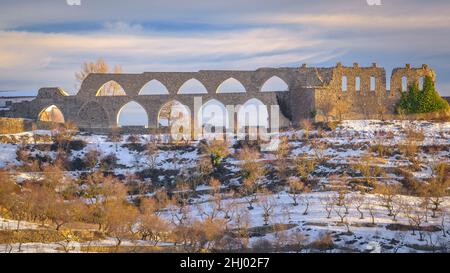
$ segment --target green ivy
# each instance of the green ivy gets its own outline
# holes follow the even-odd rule
[[[401,98],[397,106],[397,111],[400,112],[400,110],[404,111],[408,114],[419,113],[427,113],[439,111],[447,111],[450,107],[447,101],[442,98],[436,90],[433,80],[430,76],[426,76],[424,80],[423,89],[419,91],[419,88],[417,84],[410,86],[409,91],[402,94]]]

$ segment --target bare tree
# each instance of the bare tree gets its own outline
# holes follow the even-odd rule
[[[301,203],[304,207],[303,215],[307,215],[308,213],[308,211],[313,199],[312,198],[312,197],[308,195],[302,194],[300,197]]]
[[[326,143],[315,140],[312,140],[311,143],[311,149],[312,149],[318,163],[319,162],[323,162],[325,159],[325,151],[327,147],[327,145]]]
[[[219,212],[223,210],[222,205],[222,201],[221,184],[219,180],[214,178],[213,177],[210,181],[210,186],[212,187],[213,203],[214,203],[216,208]]]
[[[95,149],[91,149],[84,155],[83,162],[84,162],[87,169],[91,169],[95,168],[98,164],[99,163],[99,159],[101,156],[100,152],[97,152],[99,151]]]
[[[333,210],[339,218],[340,219],[339,224],[345,225],[347,229],[347,232],[350,233],[350,225],[348,221],[348,213],[347,215],[344,205],[340,206],[337,205],[333,207]]]
[[[144,199],[140,206],[140,210],[138,230],[142,240],[146,240],[151,241],[154,245],[158,245],[159,241],[165,238],[167,234],[170,230],[168,223],[157,215],[155,213],[157,206],[156,201],[152,199]]]
[[[261,191],[261,195],[259,203],[263,211],[263,215],[264,225],[268,225],[271,216],[276,203],[273,196],[268,190]]]
[[[372,203],[368,202],[370,203],[366,205],[366,209],[367,209],[371,218],[371,224],[373,225],[377,224],[375,223],[376,215],[376,210],[375,206]]]
[[[212,250],[216,250],[220,249],[225,230],[225,220],[223,219],[214,219],[208,218],[203,221],[202,230],[204,238],[203,247],[208,253]]]
[[[440,209],[441,205],[444,201],[444,198],[447,194],[447,190],[450,185],[450,180],[448,174],[447,165],[444,163],[438,163],[433,168],[433,178],[429,181],[425,187],[425,192],[426,192],[425,196],[429,196],[429,200],[433,206],[431,210],[432,210],[432,217],[435,218],[437,217],[436,214]]]
[[[7,209],[6,210],[10,215],[14,219],[17,221],[17,225],[16,230],[20,230],[20,225],[22,220],[27,219],[25,218],[29,216],[30,210],[30,206],[33,205],[26,202],[27,201],[24,195],[20,194],[12,193],[7,202],[12,202],[6,204],[8,205],[3,207]]]
[[[343,206],[345,210],[345,214],[348,215],[349,215],[349,210],[353,203],[353,199],[348,195],[345,195],[343,200],[342,205]]]
[[[75,243],[81,240],[80,239],[77,235],[75,235],[73,231],[69,230],[63,230],[63,231],[59,233],[62,237],[64,239],[56,243],[61,247],[65,253],[69,253],[70,251],[75,249],[74,243]]]
[[[391,209],[390,213],[393,218],[393,221],[397,221],[397,215],[403,210],[404,204],[404,200],[397,196],[394,196],[392,199]]]
[[[395,244],[393,249],[392,251],[393,253],[397,253],[399,249],[403,246],[403,243],[405,239],[405,233],[401,232],[396,232],[395,236],[394,237],[396,241],[398,241],[399,242]]]
[[[354,166],[354,169],[360,172],[365,180],[369,186],[373,186],[375,183],[377,177],[382,174],[382,169],[375,164],[373,156],[369,153],[366,153],[361,156],[360,163],[359,163]]]
[[[305,156],[297,156],[294,160],[295,169],[297,173],[297,175],[301,178],[304,183],[308,183],[309,177],[314,171],[318,162],[314,159],[310,159]]]
[[[149,141],[146,146],[147,150],[147,156],[149,167],[152,169],[156,168],[156,162],[159,152],[157,145],[155,141]]]
[[[297,199],[298,201],[299,194],[303,191],[305,187],[298,177],[289,177],[288,181],[289,183],[289,195],[293,201],[293,206],[297,206],[298,204]]]
[[[282,204],[282,212],[281,210],[282,216],[282,221],[285,222],[290,222],[292,218],[291,217],[291,209],[289,205],[284,204],[283,206]]]
[[[250,148],[246,146],[240,150],[238,155],[238,159],[242,161],[241,168],[243,172],[243,175],[246,179],[257,182],[264,174],[264,169],[262,164],[260,160],[261,155],[259,151],[255,149]]]
[[[77,82],[76,89],[80,88],[82,83],[87,76],[92,73],[107,73],[111,72],[116,73],[122,73],[122,67],[119,65],[114,66],[113,70],[110,70],[109,66],[104,59],[100,58],[95,62],[90,62],[88,61],[83,63],[82,68],[80,72],[75,73],[75,77]],[[117,95],[120,89],[120,85],[114,83],[101,89],[103,93],[99,95]]]
[[[254,182],[250,180],[246,179],[243,183],[243,187],[241,189],[241,193],[245,196],[245,200],[246,200],[248,204],[247,208],[250,210],[254,209],[253,204],[254,203],[257,201],[257,194],[256,196],[257,191],[257,187],[258,185]]]
[[[424,238],[429,249],[431,249],[432,253],[436,253],[440,247],[439,248],[439,243],[440,243],[438,239],[439,238],[438,236],[434,236],[434,233],[431,231],[426,231],[426,238]]]
[[[85,204],[78,200],[67,201],[63,200],[59,197],[55,197],[54,201],[53,199],[54,204],[48,208],[47,214],[48,219],[52,221],[56,226],[56,230],[60,230],[62,226],[77,220],[81,219],[82,214],[85,212]]]
[[[363,210],[362,210],[366,203],[366,199],[364,195],[357,193],[359,194],[356,194],[351,197],[353,201],[353,203],[356,209],[360,215],[360,219],[364,219],[364,215]]]
[[[411,203],[404,203],[404,212],[410,224],[413,228],[413,233],[411,234],[415,235],[415,231],[419,232],[420,239],[418,240],[423,241],[423,234],[421,229],[421,225],[422,225],[425,219],[425,217],[424,213],[420,207],[420,203],[409,204]]]
[[[284,137],[280,137],[280,142],[278,146],[278,148],[275,154],[275,158],[276,158],[275,164],[277,169],[277,174],[280,180],[284,182],[285,181],[288,169],[288,160],[290,148],[289,142],[287,137],[283,136]]]
[[[393,216],[393,206],[394,198],[398,193],[400,189],[400,186],[398,185],[378,184],[375,189],[375,191],[378,195],[379,199],[381,203],[388,211],[388,216]]]
[[[8,211],[15,210],[14,208],[16,203],[17,203],[20,191],[20,189],[16,183],[11,179],[10,175],[7,171],[3,170],[0,170],[0,213],[4,211],[2,210]],[[19,211],[21,210],[20,206],[17,205]]]
[[[321,203],[326,212],[328,220],[329,219],[331,218],[331,214],[335,205],[335,201],[333,197],[329,195],[328,195],[321,197],[320,200]]]
[[[256,192],[258,187],[258,183],[262,176],[264,175],[265,171],[260,160],[259,162],[260,155],[259,151],[246,147],[244,147],[239,153],[238,158],[243,162],[241,165],[242,175],[244,179],[243,185],[244,187],[242,188],[243,192],[247,197],[247,200],[249,204],[248,209],[253,209],[253,204],[256,200]]]
[[[211,162],[210,158],[206,157],[207,156],[203,156],[199,158],[196,169],[200,179],[204,181],[204,180],[208,180],[212,174],[214,170],[214,168]]]
[[[249,241],[249,234],[248,230],[250,226],[251,220],[251,216],[247,210],[240,207],[238,207],[236,212],[234,215],[234,221],[233,221],[235,225],[236,233],[235,233],[241,249],[245,249],[248,247]]]
[[[309,136],[311,131],[313,127],[313,125],[310,119],[302,119],[300,122],[300,127],[303,129],[304,133],[304,137],[306,141],[309,141]]]
[[[108,234],[116,239],[116,248],[118,249],[122,242],[126,238],[131,238],[134,233],[133,227],[137,221],[137,209],[133,206],[127,203],[123,200],[114,200],[107,203],[105,207],[106,219],[106,230]]]
[[[228,225],[232,220],[234,216],[234,213],[236,213],[238,205],[235,199],[233,198],[227,202],[223,205],[223,212],[224,216],[223,217],[226,221],[226,228],[228,228]]]

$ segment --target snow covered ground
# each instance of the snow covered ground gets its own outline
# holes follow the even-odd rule
[[[388,212],[377,195],[367,194],[363,195],[365,199],[365,203],[372,206],[376,224],[372,225],[371,215],[365,204],[361,209],[364,218],[362,219],[354,204],[349,205],[349,212],[344,221],[348,223],[351,234],[347,234],[347,226],[342,223],[335,210],[340,209],[335,207],[328,218],[324,205],[323,198],[336,196],[336,192],[314,192],[301,195],[304,201],[299,200],[297,207],[293,205],[293,200],[287,192],[282,192],[267,196],[262,195],[257,198],[269,198],[274,205],[268,224],[293,224],[296,226],[280,233],[300,232],[306,236],[306,243],[311,243],[324,234],[329,233],[335,238],[336,251],[342,251],[361,252],[370,250],[370,246],[375,243],[381,247],[380,251],[392,252],[395,247],[395,252],[423,252],[430,244],[450,246],[450,218],[439,217],[435,218],[429,217],[422,227],[436,227],[445,226],[445,238],[441,230],[433,232],[422,232],[423,240],[420,240],[420,232],[404,231],[389,230],[389,225],[398,224],[408,225],[409,221],[405,214],[399,213],[394,221],[393,216],[388,216]],[[248,204],[244,198],[237,199],[227,199],[223,201],[222,207],[226,207],[233,203],[233,210],[240,213],[248,213],[247,218],[250,224],[249,228],[264,227],[263,208],[257,201],[251,211],[247,209]],[[202,219],[212,214],[213,210],[217,209],[216,203],[204,195],[198,202],[188,207],[189,218],[196,219]],[[276,232],[271,232],[263,236],[256,236],[251,238],[250,242],[253,243],[260,239],[265,238],[272,242],[277,241]],[[441,207],[450,210],[450,198],[446,198]],[[420,202],[417,198],[406,196],[399,196],[399,198],[415,202]],[[164,212],[163,217],[170,221],[174,215],[169,212]],[[348,196],[349,200],[361,194],[353,193]],[[305,216],[306,199],[309,203],[309,207]],[[217,217],[223,217],[224,210],[218,213]],[[233,227],[233,221],[228,224]]]
[[[421,232],[391,230],[397,224],[410,225],[407,216],[400,213],[395,221],[379,201],[379,197],[371,194],[365,194],[366,203],[371,204],[375,217],[375,225],[371,225],[371,218],[367,206],[363,207],[364,219],[360,219],[360,214],[354,205],[350,206],[346,219],[347,225],[340,223],[340,219],[334,210],[328,219],[322,199],[336,193],[324,191],[322,187],[302,196],[309,201],[308,214],[304,214],[305,202],[293,207],[292,200],[286,190],[262,198],[268,198],[275,203],[268,224],[292,224],[292,228],[281,233],[302,232],[309,243],[328,232],[332,235],[337,246],[336,251],[363,251],[410,252],[430,251],[430,245],[450,245],[450,236],[446,230],[450,229],[450,217],[429,217],[423,226],[444,227],[444,231]],[[289,158],[293,159],[299,155],[310,157],[322,156],[326,158],[326,164],[317,166],[314,175],[320,178],[321,184],[327,184],[331,174],[341,174],[347,170],[349,165],[359,163],[364,155],[377,153],[370,151],[370,146],[380,144],[391,147],[405,143],[408,133],[412,131],[423,135],[424,139],[415,141],[420,148],[416,156],[420,168],[411,173],[415,178],[421,180],[430,178],[433,174],[431,168],[436,163],[450,163],[450,122],[362,120],[358,121],[344,121],[333,131],[310,131],[310,141],[304,140],[305,130],[283,132],[289,139],[290,151]],[[137,152],[126,143],[129,136],[122,136],[122,140],[116,143],[109,141],[106,136],[96,135],[78,135],[74,138],[82,140],[88,144],[81,150],[71,152],[70,159],[81,158],[91,150],[95,149],[103,156],[114,153],[117,157],[119,166],[113,171],[117,174],[135,173],[148,168],[149,159],[145,152]],[[196,168],[200,156],[197,148],[198,140],[181,149],[159,149],[154,159],[155,164],[161,173]],[[232,204],[235,210],[248,214],[249,226],[255,228],[264,227],[262,204],[255,202],[253,210],[248,210],[245,198],[234,199],[224,195],[223,206]],[[392,169],[413,164],[409,159],[398,153],[386,154],[374,164],[386,170],[385,177],[379,179],[394,181],[404,178]],[[211,212],[216,204],[211,200],[211,196],[205,193],[191,200],[189,207],[189,214],[192,219],[201,219]],[[20,145],[12,143],[0,143],[0,168],[20,165],[16,153]],[[240,162],[232,155],[225,160],[225,166],[230,173],[235,175],[222,182],[222,188],[241,183],[239,176]],[[31,243],[21,246],[26,252],[59,251],[60,244],[42,244]],[[26,136],[31,146],[34,142],[33,135],[50,135],[50,131],[37,131],[13,135],[3,135],[4,138],[18,138]],[[262,150],[263,160],[269,163],[274,160],[274,142]],[[276,241],[279,235],[275,231],[251,238],[251,244],[262,238]],[[0,218],[0,230],[14,229],[17,222]],[[56,152],[35,150],[32,154],[55,158]],[[151,138],[167,139],[165,136],[155,136],[143,135],[138,142],[144,144]],[[206,192],[211,189],[206,182],[198,186],[197,191]],[[163,217],[170,221],[174,213],[167,209],[162,213]],[[450,211],[450,200],[448,197],[442,205],[443,211]],[[30,174],[17,172],[18,181],[26,180]],[[38,228],[38,224],[22,223],[21,228]],[[97,244],[115,245],[112,238]],[[160,175],[157,182],[167,182],[168,176]],[[401,196],[413,202],[413,197]],[[80,172],[71,172],[75,176]],[[351,235],[347,234],[347,229],[351,231]],[[420,234],[424,237],[421,241]],[[175,179],[173,175],[169,179]]]

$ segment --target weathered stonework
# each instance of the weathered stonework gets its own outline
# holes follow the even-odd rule
[[[194,106],[194,97],[202,96],[203,104],[214,98],[226,105],[242,105],[250,99],[256,98],[266,105],[281,105],[280,123],[282,127],[297,124],[301,119],[314,117],[317,121],[332,119],[339,115],[346,119],[358,119],[377,115],[381,112],[392,115],[394,107],[401,95],[402,77],[407,76],[409,83],[418,82],[420,77],[431,75],[434,79],[434,71],[425,65],[419,68],[412,68],[408,65],[404,68],[394,68],[391,78],[391,90],[386,90],[386,74],[384,68],[377,67],[374,63],[373,67],[359,67],[356,63],[351,67],[345,67],[338,63],[337,67],[323,68],[308,67],[304,65],[298,68],[261,68],[254,71],[237,71],[203,70],[196,72],[147,72],[140,74],[90,74],[83,82],[77,95],[70,96],[58,88],[41,88],[34,100],[11,104],[8,111],[3,113],[4,116],[37,119],[42,110],[51,105],[57,106],[63,114],[65,119],[73,121],[82,129],[95,132],[109,130],[117,125],[117,115],[124,105],[132,101],[139,103],[147,111],[150,129],[157,127],[159,110],[169,101],[176,100],[188,107],[192,113]],[[176,94],[185,81],[193,78],[198,80],[207,88],[208,94]],[[289,90],[285,92],[261,92],[261,87],[271,76],[277,76],[287,83]],[[246,93],[216,93],[218,86],[230,77],[238,80],[246,89]],[[167,87],[168,95],[139,95],[140,90],[152,79],[158,80]],[[100,87],[112,80],[121,85],[125,92],[126,96],[96,96]],[[342,76],[347,77],[347,91],[342,90]],[[360,77],[360,92],[355,89],[355,78]],[[371,77],[375,77],[375,89],[371,91]],[[347,106],[337,107],[342,104],[348,104]]]

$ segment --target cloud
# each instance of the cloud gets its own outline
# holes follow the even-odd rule
[[[313,2],[305,0],[235,0],[221,1],[195,0],[189,1],[173,0],[157,1],[137,0],[132,2],[107,0],[83,1],[80,7],[69,7],[64,0],[21,1],[3,0],[0,12],[0,89],[36,90],[40,87],[52,85],[73,89],[75,71],[79,70],[82,62],[103,57],[112,64],[121,64],[126,72],[139,73],[145,71],[195,71],[201,69],[253,69],[265,66],[297,66],[304,62],[313,65],[331,66],[338,60],[348,64],[356,61],[366,65],[376,62],[389,68],[409,63],[416,65],[427,63],[437,71],[439,90],[450,95],[450,75],[448,66],[450,53],[450,20],[447,15],[450,8],[450,2],[441,0],[428,1],[416,0],[383,0],[382,7],[371,7],[363,0],[330,1],[318,0]]]
[[[119,21],[115,22],[107,22],[103,25],[105,30],[114,33],[140,33],[144,31],[144,27],[142,25],[138,24],[132,24],[122,21]]]
[[[246,21],[256,23],[265,22],[268,24],[290,24],[327,27],[333,29],[351,28],[364,29],[370,28],[374,29],[389,28],[390,30],[397,29],[412,29],[416,30],[427,29],[447,28],[450,27],[450,17],[446,15],[439,15],[439,14],[432,16],[428,14],[412,16],[410,15],[395,16],[389,15],[373,15],[337,14],[324,14],[308,15],[288,14],[279,14],[275,15],[271,14],[263,15],[258,15],[255,17],[249,17]]]
[[[263,66],[277,66],[298,61],[318,59],[329,59],[336,53],[329,41],[316,38],[312,32],[301,32],[289,30],[267,28],[246,30],[234,30],[222,32],[204,34],[200,33],[188,36],[175,33],[144,32],[138,27],[131,27],[139,33],[127,33],[128,26],[123,23],[109,25],[106,31],[87,34],[74,33],[70,34],[62,33],[36,33],[12,31],[0,31],[0,40],[5,42],[0,44],[0,82],[2,89],[39,87],[55,83],[57,78],[62,86],[70,86],[74,72],[79,69],[83,61],[103,57],[112,63],[118,63],[122,65],[126,72],[160,71],[164,70],[179,71],[206,69],[253,69]],[[15,86],[5,84],[6,79]],[[117,28],[123,32],[113,32]],[[31,80],[34,86],[29,86]],[[24,77],[28,81],[21,81]]]

